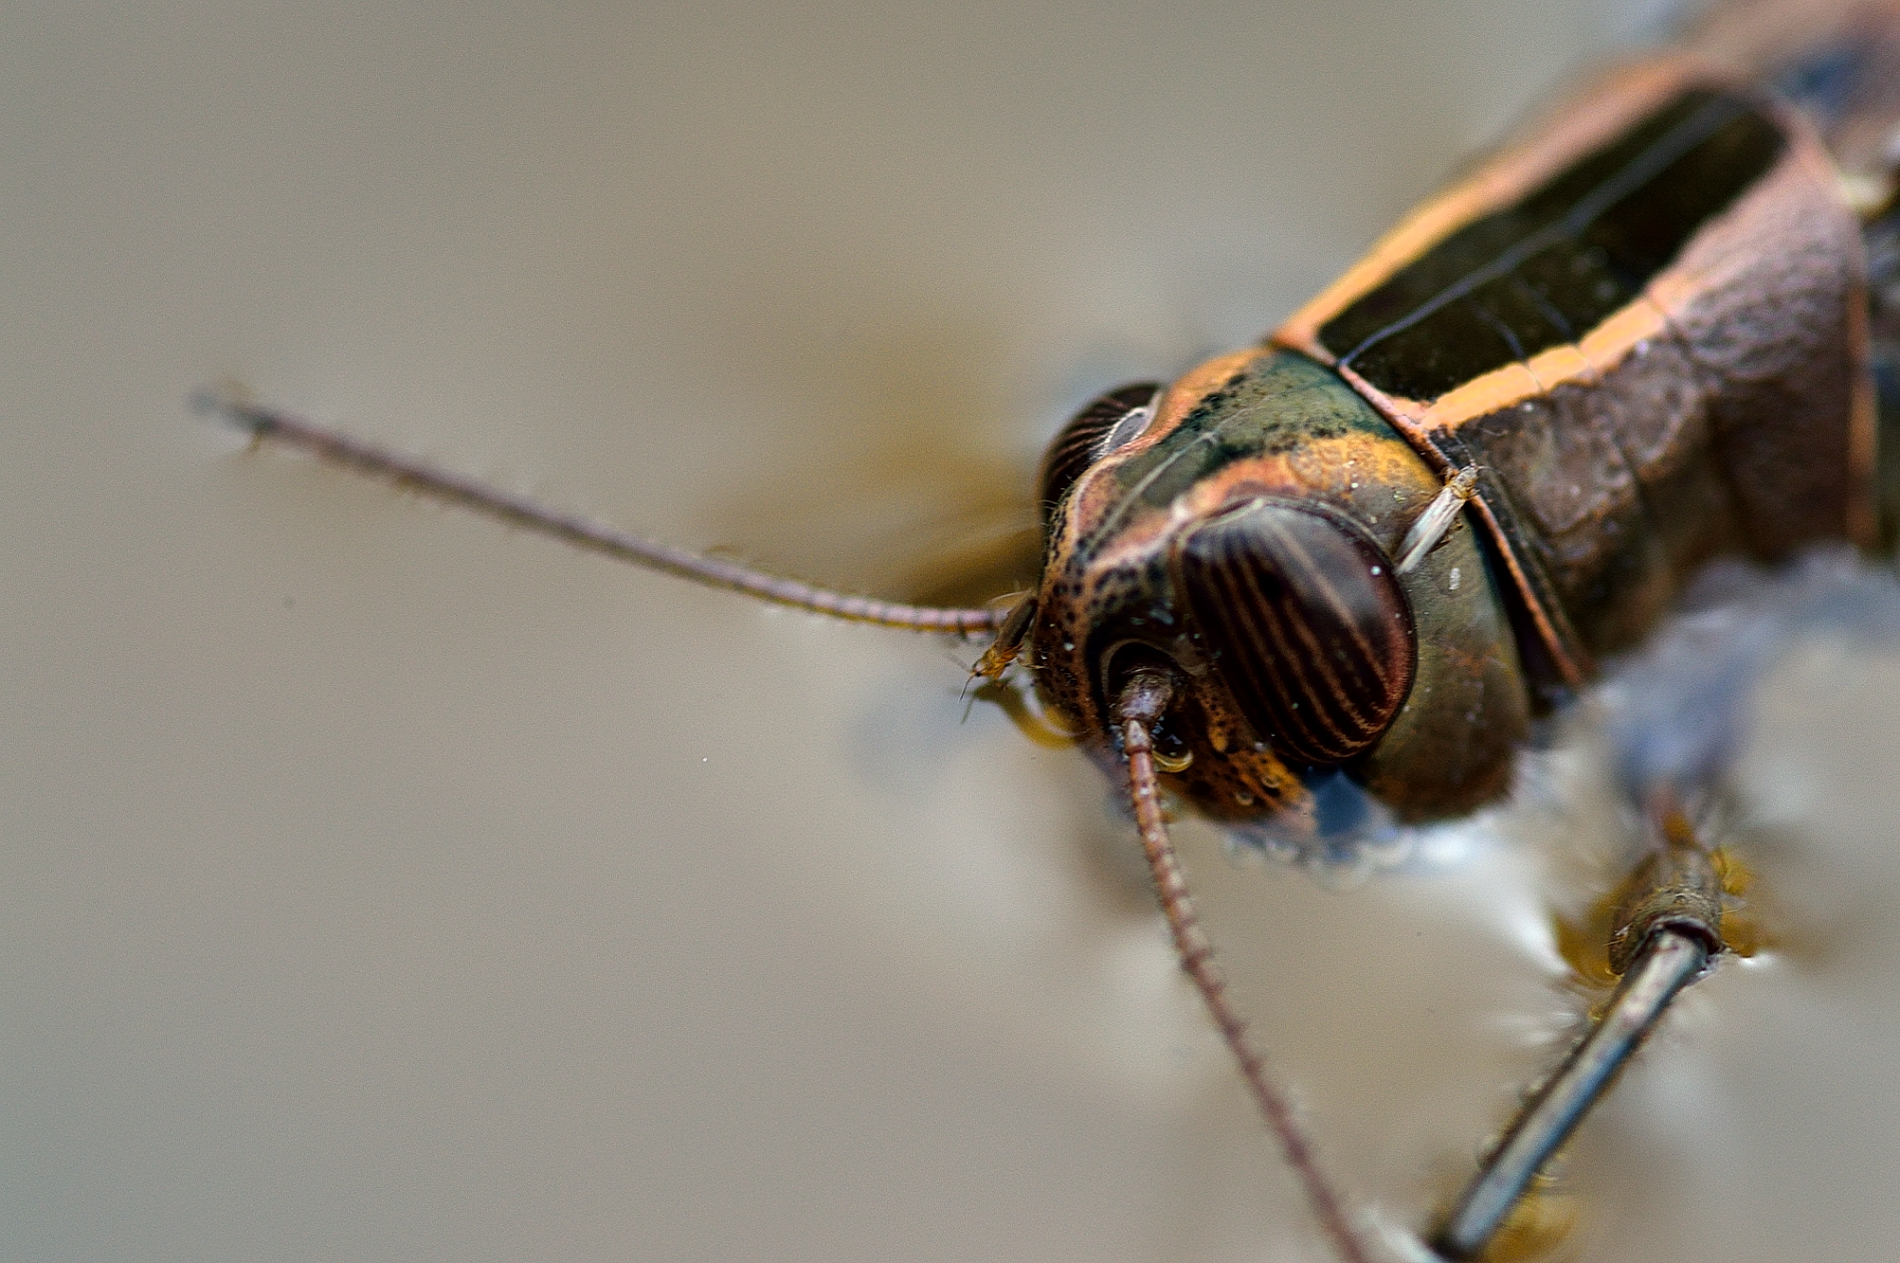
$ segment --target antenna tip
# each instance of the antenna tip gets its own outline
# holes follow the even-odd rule
[[[255,433],[261,431],[266,418],[257,408],[249,391],[240,382],[227,379],[194,391],[188,398],[188,405],[197,416],[219,419]]]

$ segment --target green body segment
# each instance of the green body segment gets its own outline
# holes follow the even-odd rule
[[[1175,402],[1140,439],[1103,458],[1055,512],[1031,656],[1049,700],[1091,731],[1105,731],[1111,676],[1129,654],[1160,654],[1186,669],[1185,706],[1167,734],[1188,763],[1173,782],[1205,811],[1220,818],[1248,819],[1275,812],[1294,822],[1312,811],[1301,773],[1247,722],[1248,699],[1235,693],[1239,678],[1184,600],[1178,569],[1184,535],[1225,507],[1261,501],[1315,505],[1355,522],[1390,559],[1409,525],[1438,492],[1442,482],[1386,420],[1331,370],[1295,353],[1266,350],[1229,358],[1212,390],[1176,387]],[[1407,818],[1435,817],[1465,811],[1497,795],[1508,781],[1511,757],[1529,722],[1529,703],[1509,619],[1479,533],[1459,522],[1413,571],[1397,578],[1417,634],[1412,686],[1381,740],[1341,768]]]
[[[1353,437],[1376,443],[1400,439],[1393,428],[1332,372],[1304,357],[1290,354],[1265,354],[1194,405],[1183,419],[1150,447],[1111,467],[1127,511],[1166,509],[1199,484],[1244,461],[1275,457],[1291,457],[1319,442]],[[1123,518],[1119,514],[1104,524],[1110,529]]]

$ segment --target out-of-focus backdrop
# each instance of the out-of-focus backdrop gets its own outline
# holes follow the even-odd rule
[[[1308,1219],[1177,973],[1099,777],[958,698],[972,650],[785,613],[629,570],[244,443],[186,411],[192,389],[228,376],[270,401],[666,539],[738,550],[857,587],[917,587],[1005,544],[1040,441],[1090,393],[1258,337],[1526,104],[1642,24],[1641,9],[1546,0],[1212,4],[744,5],[13,5],[0,15],[0,1188],[0,1255],[10,1259],[1214,1260],[1324,1258]],[[1900,662],[1815,644],[1775,677],[1748,765],[1784,947],[1702,986],[1570,1158],[1584,1259],[1885,1258],[1900,1231],[1900,1089],[1890,1051],[1900,1030],[1900,766],[1889,749]],[[1593,825],[1560,794],[1537,827],[1482,824],[1465,860],[1333,895],[1296,872],[1228,866],[1208,829],[1183,834],[1243,996],[1355,1203],[1414,1224],[1452,1184],[1581,1009],[1552,960],[1544,894],[1566,886]]]

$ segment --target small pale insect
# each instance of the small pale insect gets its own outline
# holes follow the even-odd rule
[[[1080,727],[1097,757],[1127,781],[1190,967],[1205,963],[1163,850],[1155,769],[1210,815],[1267,828],[1261,845],[1323,863],[1368,853],[1356,834],[1371,801],[1394,810],[1396,826],[1471,810],[1498,799],[1540,693],[1592,678],[1591,651],[1617,648],[1650,626],[1693,560],[1723,549],[1728,537],[1654,533],[1661,555],[1641,564],[1612,549],[1618,602],[1590,595],[1604,572],[1556,573],[1509,515],[1514,495],[1561,535],[1520,451],[1525,434],[1487,421],[1604,386],[1679,312],[1656,301],[1643,337],[1592,335],[1672,274],[1675,259],[1785,160],[1803,174],[1805,136],[1753,97],[1672,69],[1604,98],[1634,104],[1586,137],[1566,136],[1555,157],[1390,250],[1375,284],[1323,296],[1268,348],[1218,360],[1170,387],[1113,393],[1080,415],[1051,448],[1042,479],[1048,554],[1040,586],[1008,607],[923,610],[836,596],[596,530],[231,400],[223,406],[252,429],[649,562],[794,603],[897,625],[1000,633],[982,666],[1001,677],[1013,657],[1034,674],[1057,721]],[[1618,223],[1622,238],[1580,249],[1575,293],[1530,279],[1513,302],[1549,327],[1534,348],[1521,318],[1481,295],[1456,314],[1492,331],[1508,355],[1479,363],[1467,342],[1451,369],[1383,345],[1426,322],[1397,280],[1432,271],[1435,246],[1508,213],[1529,218],[1523,260],[1570,211],[1545,212],[1559,188],[1579,205],[1626,175],[1638,192],[1692,160],[1735,175],[1724,200],[1667,209],[1663,247]],[[1856,537],[1854,497],[1801,479],[1853,471],[1865,412],[1853,403],[1859,349],[1838,305],[1820,304],[1796,351],[1813,375],[1782,395],[1842,422],[1807,435],[1812,463],[1769,448],[1762,471],[1791,496],[1777,511],[1736,512],[1738,521],[1789,535],[1735,551],[1777,555],[1810,540]],[[1386,1247],[1306,1150],[1306,1133],[1264,1074],[1253,1082],[1337,1254],[1364,1258]],[[1324,454],[1233,422],[1299,399],[1308,437],[1343,445]],[[1692,814],[1660,803],[1652,823],[1666,844],[1694,834]],[[1605,510],[1576,519],[1598,534],[1655,529]],[[1827,214],[1793,217],[1821,235],[1796,244],[1828,260]],[[1601,158],[1608,168],[1575,192],[1562,181]],[[1821,279],[1846,291],[1858,277],[1853,260]],[[1439,594],[1459,593],[1477,614],[1447,616]],[[1644,484],[1650,467],[1622,456],[1622,470]],[[1720,381],[1706,389],[1714,409],[1733,401]],[[1606,195],[1585,228],[1623,204]],[[1518,367],[1531,386],[1488,379]],[[1450,721],[1424,704],[1448,698]]]

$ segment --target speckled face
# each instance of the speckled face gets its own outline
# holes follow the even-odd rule
[[[1031,638],[1031,661],[1045,697],[1094,735],[1108,733],[1107,700],[1120,675],[1142,660],[1168,659],[1189,682],[1157,737],[1175,786],[1209,814],[1233,820],[1312,812],[1307,781],[1341,770],[1410,816],[1456,811],[1497,792],[1526,717],[1514,648],[1472,534],[1460,526],[1412,572],[1398,576],[1391,561],[1408,526],[1439,491],[1440,480],[1384,420],[1331,370],[1285,350],[1250,350],[1208,362],[1169,388],[1130,387],[1097,401],[1057,436],[1043,470],[1048,557]],[[1113,753],[1106,736],[1097,736],[1098,753]],[[1429,743],[1435,767],[1418,766]]]

